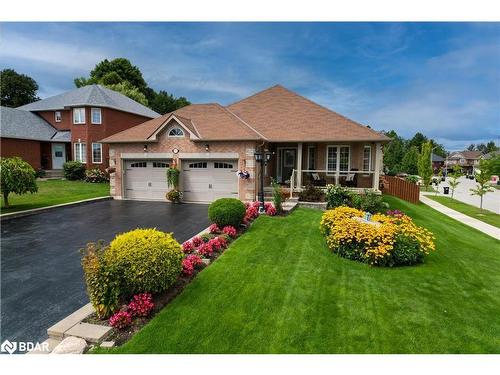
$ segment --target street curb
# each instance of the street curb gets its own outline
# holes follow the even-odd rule
[[[61,208],[72,206],[84,205],[101,201],[111,200],[114,199],[110,196],[105,196],[107,197],[102,197],[94,198],[73,202],[66,203],[45,207],[38,208],[34,209],[11,213],[0,215],[0,221],[7,221],[12,219],[21,217],[34,215]]]

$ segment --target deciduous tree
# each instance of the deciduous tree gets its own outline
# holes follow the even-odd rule
[[[1,190],[3,197],[5,207],[10,207],[8,197],[10,193],[23,194],[30,193],[34,193],[38,191],[38,188],[36,182],[36,174],[34,169],[25,161],[18,157],[11,157],[9,158],[0,158],[0,172]]]
[[[5,69],[0,72],[0,105],[8,107],[16,107],[31,103],[38,100],[37,92],[39,87],[34,79],[24,74],[18,74],[14,69]]]

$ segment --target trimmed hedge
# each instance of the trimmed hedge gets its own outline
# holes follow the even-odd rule
[[[85,167],[81,162],[77,161],[68,161],[63,164],[64,175],[67,180],[83,180],[86,176],[86,171]]]
[[[243,221],[246,211],[245,205],[239,200],[234,198],[222,198],[217,200],[210,204],[208,211],[209,220],[214,223],[220,228],[227,226],[232,226],[238,228]]]
[[[122,295],[126,297],[135,294],[147,292],[156,293],[164,291],[174,283],[182,270],[182,264],[183,252],[180,244],[174,239],[170,233],[166,233],[153,229],[137,229],[115,237],[105,254],[106,261],[114,265],[120,271]]]

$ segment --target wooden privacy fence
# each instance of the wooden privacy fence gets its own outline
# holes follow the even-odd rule
[[[383,193],[395,196],[406,201],[413,203],[419,203],[419,195],[420,189],[418,185],[405,180],[398,177],[386,175],[382,177],[383,186],[382,189]]]

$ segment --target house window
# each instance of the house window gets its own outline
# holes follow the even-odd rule
[[[315,147],[313,146],[309,146],[308,149],[308,163],[307,161],[308,170],[314,170],[315,168]]]
[[[101,164],[102,162],[102,144],[98,143],[92,143],[92,163],[97,164]]]
[[[233,164],[226,163],[220,162],[214,162],[214,168],[225,169],[231,169],[233,168]]]
[[[197,169],[207,168],[207,162],[198,162],[194,163],[190,163],[188,168]]]
[[[60,122],[62,121],[61,112],[59,111],[55,111],[55,122]]]
[[[74,146],[74,160],[82,163],[86,163],[86,143],[75,143]]]
[[[350,146],[327,146],[327,174],[331,175],[335,173],[337,170],[341,172],[346,172],[350,170]]]
[[[168,168],[169,166],[169,164],[168,163],[160,162],[153,162],[153,168]]]
[[[101,112],[101,108],[92,108],[91,111],[91,123],[94,124],[101,124],[102,122]]]
[[[183,137],[184,135],[184,134],[183,130],[178,127],[171,128],[168,134],[169,137]]]
[[[363,171],[371,171],[371,146],[364,146],[363,153]]]
[[[73,123],[76,124],[85,124],[85,108],[74,108],[73,111]]]
[[[133,168],[146,168],[147,166],[147,162],[135,162],[130,165],[132,169]]]

